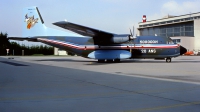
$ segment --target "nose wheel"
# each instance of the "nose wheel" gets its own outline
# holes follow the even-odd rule
[[[171,62],[171,58],[167,57],[169,58],[166,58],[166,62],[169,63]]]

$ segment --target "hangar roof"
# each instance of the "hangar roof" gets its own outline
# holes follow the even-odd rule
[[[166,25],[180,23],[186,22],[193,21],[196,19],[200,19],[200,12],[196,13],[193,13],[184,15],[176,16],[168,15],[160,19],[148,21],[146,22],[139,22],[139,28],[137,29],[141,29],[151,27]]]

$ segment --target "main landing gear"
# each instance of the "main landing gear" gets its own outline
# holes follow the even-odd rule
[[[114,63],[112,62],[119,63],[120,61],[120,59],[106,59],[108,60],[103,59],[99,59],[98,62],[101,63],[107,62],[108,63]]]
[[[100,63],[104,63],[106,61],[103,59],[99,59],[98,62]]]
[[[166,62],[169,63],[171,62],[171,58],[169,56],[167,59],[166,57]]]
[[[120,61],[120,59],[114,59],[114,62],[119,63]]]

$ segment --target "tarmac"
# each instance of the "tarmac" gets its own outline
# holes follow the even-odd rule
[[[106,112],[180,112],[200,112],[200,56],[182,56],[175,58],[173,58],[171,63],[167,63],[163,60],[146,59],[122,60],[121,63],[99,63],[95,60],[82,58],[77,56],[72,57],[68,56],[67,57],[59,56],[11,56],[2,56],[0,59],[0,112],[36,112],[42,112],[46,111],[51,112]]]

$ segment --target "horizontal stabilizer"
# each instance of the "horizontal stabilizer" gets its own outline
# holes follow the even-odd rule
[[[16,37],[8,37],[8,39],[13,40],[23,41],[26,40],[27,41],[38,42],[36,38],[28,38]]]

